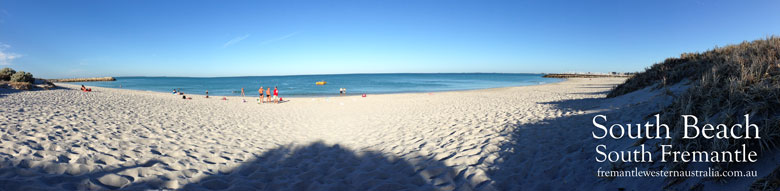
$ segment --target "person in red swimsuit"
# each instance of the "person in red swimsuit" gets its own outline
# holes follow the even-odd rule
[[[83,85],[81,85],[81,90],[84,92],[91,92],[91,88],[87,88]]]
[[[278,90],[276,86],[274,88],[273,95],[273,99],[275,104],[278,104],[279,99],[278,96]]]

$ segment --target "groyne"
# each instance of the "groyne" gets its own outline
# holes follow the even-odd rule
[[[629,77],[633,75],[621,74],[547,74],[542,77],[549,78],[598,78],[617,77]]]
[[[112,77],[98,77],[96,78],[79,78],[61,79],[48,79],[48,81],[55,82],[83,82],[102,81],[116,81],[116,79]]]

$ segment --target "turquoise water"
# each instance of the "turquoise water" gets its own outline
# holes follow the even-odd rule
[[[307,96],[323,96],[338,95],[340,88],[346,88],[349,95],[364,94],[420,92],[428,92],[481,89],[514,86],[536,85],[561,81],[562,79],[542,78],[542,74],[507,74],[485,73],[454,73],[452,74],[348,74],[314,75],[274,76],[221,77],[116,77],[116,81],[104,82],[89,82],[71,83],[92,86],[118,88],[140,90],[163,92],[170,92],[174,89],[178,89],[186,94],[204,94],[207,89],[210,95],[219,96],[239,96],[241,88],[245,88],[246,96],[256,96],[260,85],[265,88],[278,86],[280,96],[292,97]],[[327,81],[326,85],[319,86],[314,83],[322,80]]]

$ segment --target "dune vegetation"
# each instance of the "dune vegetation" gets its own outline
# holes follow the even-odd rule
[[[689,88],[681,94],[676,95],[673,103],[659,112],[666,116],[694,115],[702,119],[699,123],[722,124],[730,124],[745,123],[743,115],[750,114],[750,122],[759,125],[761,139],[682,139],[684,123],[681,117],[665,117],[663,123],[673,125],[671,144],[676,146],[675,150],[705,150],[718,151],[733,150],[745,143],[749,149],[760,151],[765,154],[777,151],[780,135],[780,37],[772,36],[764,39],[716,48],[700,53],[686,53],[677,58],[668,58],[627,79],[625,83],[617,86],[609,92],[608,97],[615,97],[648,87],[661,88],[688,80]],[[727,170],[734,165],[730,163],[716,163],[711,165],[716,169]],[[671,169],[686,169],[686,163],[678,163],[670,166]],[[743,128],[741,134],[745,133]]]
[[[31,73],[22,71],[16,71],[10,68],[6,67],[7,68],[0,69],[0,81],[21,82],[33,83],[34,81],[33,75]]]
[[[31,90],[35,88],[50,89],[55,87],[55,85],[49,81],[42,79],[37,79],[33,77],[33,74],[23,71],[17,71],[7,67],[0,69],[0,88],[4,88],[9,87],[13,89],[20,90]]]
[[[35,81],[32,74],[28,72],[20,71],[16,71],[10,68],[6,67],[0,70],[0,87],[3,87],[7,85],[14,89],[27,90],[31,89],[32,85]]]

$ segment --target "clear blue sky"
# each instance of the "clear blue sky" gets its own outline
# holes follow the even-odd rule
[[[583,71],[601,72],[618,71],[639,71],[652,64],[685,52],[696,52],[780,33],[780,1],[690,1],[680,0],[658,1],[449,1],[422,0],[408,1],[238,1],[70,1],[0,0],[0,64],[47,78],[102,76],[241,76],[339,73],[450,72],[501,72],[524,73]]]

